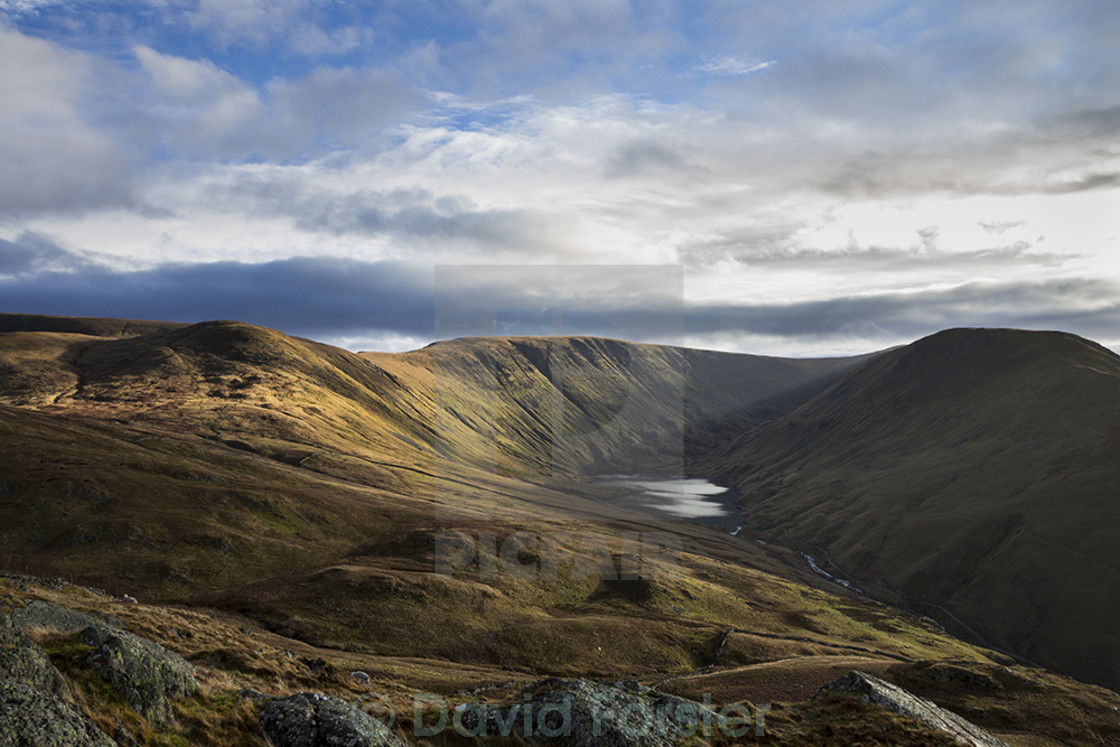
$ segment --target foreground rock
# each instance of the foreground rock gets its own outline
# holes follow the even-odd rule
[[[738,728],[749,734],[751,729],[728,720],[699,703],[659,692],[635,683],[608,684],[579,680],[574,681],[551,678],[540,683],[530,700],[501,709],[491,706],[466,706],[458,716],[466,733],[491,736],[516,734],[534,741],[578,747],[668,747],[703,736],[705,728],[711,733]],[[752,714],[744,714],[748,725]]]
[[[92,625],[108,626],[105,621],[92,615],[38,600],[33,600],[24,607],[13,610],[10,617],[14,625],[25,630],[36,628],[63,633],[76,632]]]
[[[977,747],[1009,747],[1006,743],[965,719],[893,684],[859,671],[852,671],[847,676],[824,685],[818,692],[839,692],[859,695],[863,701],[881,705],[905,716],[919,720],[934,728],[952,735],[960,743]]]
[[[45,602],[35,600],[9,614],[11,626],[26,630],[34,628],[62,633],[80,632],[82,640],[93,648],[86,662],[136,710],[155,726],[165,723],[172,717],[171,700],[195,694],[198,686],[193,667],[180,656],[145,638],[128,632],[96,616]],[[41,670],[34,654],[16,650],[12,653],[13,665],[28,668],[29,676],[38,677],[36,684],[58,694],[58,687],[66,688],[60,676],[56,682],[50,672]],[[24,683],[33,681],[22,676],[15,678]],[[14,632],[1,629],[5,636]]]
[[[405,747],[403,743],[382,724],[352,704],[339,699],[319,694],[305,692],[269,702],[261,711],[261,731],[273,747]]]
[[[96,727],[93,722],[76,708],[55,696],[21,683],[10,680],[0,680],[0,747],[12,747],[30,745],[37,747],[114,747],[113,741]]]
[[[0,627],[0,678],[12,680],[59,697],[69,698],[70,691],[63,677],[51,663],[45,653],[31,640],[19,630],[4,627]]]
[[[88,627],[81,631],[81,639],[93,648],[86,662],[118,691],[127,702],[153,724],[163,724],[172,717],[171,700],[192,695],[196,692],[198,685],[192,665],[180,656],[145,638],[103,624]]]

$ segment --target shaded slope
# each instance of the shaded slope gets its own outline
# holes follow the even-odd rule
[[[993,330],[950,330],[883,355],[863,365],[795,412],[754,430],[722,450],[709,464],[740,488],[748,518],[756,527],[773,526],[772,538],[800,540],[827,549],[837,567],[865,583],[876,583],[946,608],[981,631],[992,642],[1047,665],[1116,688],[1120,687],[1120,637],[1114,623],[1120,611],[1120,566],[1114,558],[1115,535],[1120,528],[1120,459],[1117,455],[1120,444],[1120,358],[1096,344],[1068,334]]]

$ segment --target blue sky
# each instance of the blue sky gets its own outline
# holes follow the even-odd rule
[[[581,332],[781,355],[857,353],[905,342],[948,326],[1010,326],[1067,329],[1120,348],[1120,55],[1120,5],[1109,0],[934,2],[676,2],[672,0],[392,0],[359,4],[326,0],[154,0],[132,2],[0,1],[0,311],[180,319],[238,318],[358,349],[408,349],[453,329],[459,332]]]

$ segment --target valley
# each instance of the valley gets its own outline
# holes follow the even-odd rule
[[[18,577],[56,577],[78,586],[8,588],[12,606],[37,597],[150,627],[207,673],[208,698],[249,687],[279,694],[314,685],[330,695],[354,697],[355,683],[312,673],[291,662],[321,659],[364,672],[404,710],[409,692],[457,693],[487,685],[550,677],[639,682],[681,695],[776,704],[769,717],[772,743],[809,744],[849,718],[848,740],[881,728],[899,744],[933,744],[931,733],[812,696],[815,689],[855,669],[883,676],[952,707],[1010,744],[1092,744],[1120,738],[1119,651],[1111,620],[1120,608],[1108,537],[1115,527],[1120,358],[1072,334],[955,329],[902,348],[853,359],[779,359],[586,338],[466,338],[399,354],[350,352],[238,322],[170,323],[0,315],[0,565]],[[82,585],[140,599],[139,608],[81,592]],[[839,580],[853,573],[862,595],[814,571],[802,554]],[[191,640],[167,634],[185,615],[199,631]],[[932,605],[956,617],[1004,653],[982,645]],[[971,673],[940,681],[947,666]],[[1041,663],[1052,672],[1026,666],[1009,654]]]

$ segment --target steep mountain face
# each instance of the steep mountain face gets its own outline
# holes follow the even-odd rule
[[[900,591],[903,602],[944,619],[948,610],[991,642],[1033,660],[1115,688],[1120,687],[1120,636],[1114,623],[1120,611],[1120,566],[1115,557],[1115,537],[1120,525],[1120,451],[1120,357],[1089,341],[1068,334],[1001,330],[962,329],[943,332],[867,362],[793,412],[746,433],[705,462],[710,469],[739,488],[748,522],[764,535],[816,554],[827,551],[836,575],[846,574],[870,591]]]
[[[403,355],[368,353],[361,356],[407,388],[408,396],[397,399],[421,422],[434,425],[443,438],[425,444],[436,454],[449,454],[498,471],[524,476],[558,473],[583,475],[617,472],[652,472],[677,474],[688,468],[693,444],[705,424],[735,420],[749,422],[752,408],[796,387],[815,392],[855,362],[844,359],[797,360],[711,352],[593,338],[474,338],[443,342]]]

